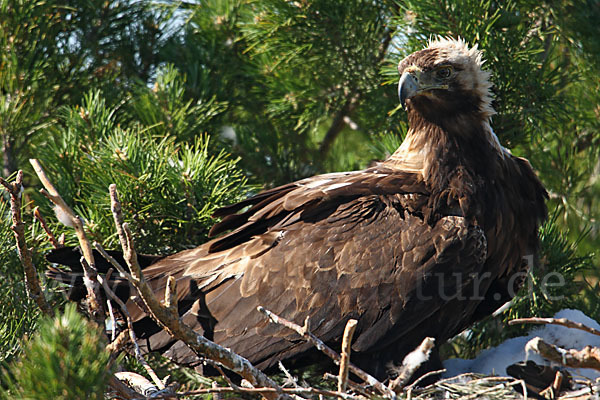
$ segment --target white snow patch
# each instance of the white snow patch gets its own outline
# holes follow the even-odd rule
[[[582,350],[586,345],[600,347],[600,337],[581,330],[554,325],[545,325],[531,331],[529,335],[510,339],[496,347],[484,350],[474,359],[449,359],[444,361],[445,377],[452,377],[464,373],[471,372],[489,375],[506,375],[506,366],[525,360],[532,360],[538,364],[547,365],[551,363],[532,352],[526,353],[525,347],[528,341],[536,337],[540,337],[546,342],[567,349],[573,349]],[[579,310],[565,309],[555,314],[554,318],[565,318],[572,321],[582,323],[588,327],[600,330],[600,324]],[[593,380],[600,377],[600,371],[589,369],[568,369],[573,376],[583,376]]]

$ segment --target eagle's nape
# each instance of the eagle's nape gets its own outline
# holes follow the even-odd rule
[[[481,53],[460,40],[440,39],[404,59],[399,66],[400,78],[399,95],[407,111],[410,128],[404,143],[389,159],[366,170],[319,175],[262,192],[256,196],[218,211],[215,215],[223,219],[209,233],[216,238],[196,248],[162,258],[145,258],[144,276],[158,293],[163,292],[169,274],[177,279],[180,314],[185,322],[198,332],[245,357],[260,368],[269,368],[281,360],[301,364],[319,359],[313,348],[293,333],[269,323],[255,308],[260,305],[292,321],[301,322],[310,316],[312,333],[338,349],[345,324],[351,318],[359,320],[353,343],[353,362],[379,378],[385,377],[390,362],[399,362],[428,335],[442,343],[499,307],[513,296],[519,284],[512,278],[524,270],[523,256],[536,254],[538,245],[537,228],[546,215],[546,193],[527,161],[513,156],[501,146],[490,126],[491,104],[489,73],[481,69]],[[181,363],[193,363],[197,358],[183,343],[174,343],[129,296],[129,291],[120,288],[145,351],[159,351]],[[50,253],[48,260],[78,269],[79,256],[68,256],[69,249]],[[52,268],[48,275],[63,282],[72,279],[72,274]]]

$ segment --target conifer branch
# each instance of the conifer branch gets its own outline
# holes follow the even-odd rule
[[[33,215],[38,221],[46,233],[50,242],[53,246],[55,248],[59,248],[64,246],[57,240],[52,232],[48,226],[44,218],[39,210],[39,207],[35,207],[33,211]]]
[[[327,155],[338,135],[339,135],[346,125],[345,118],[350,116],[354,111],[358,105],[361,99],[362,93],[358,87],[351,90],[345,103],[342,107],[336,114],[331,125],[327,131],[319,147],[319,153],[322,160]],[[393,37],[393,31],[388,28],[385,31],[385,36],[380,46],[377,57],[375,59],[374,64],[379,65],[384,58]]]

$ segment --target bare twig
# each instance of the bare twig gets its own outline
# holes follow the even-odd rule
[[[222,400],[222,397],[220,392],[216,392],[212,394],[212,400]],[[212,388],[218,388],[218,383],[215,381],[213,381],[211,385]]]
[[[445,369],[440,369],[442,370],[438,370],[430,371],[422,375],[409,385],[404,388],[408,391],[413,390],[419,383],[428,378],[435,375],[443,374],[447,370]]]
[[[174,338],[183,342],[198,356],[208,358],[221,364],[249,381],[255,386],[262,386],[272,388],[272,392],[266,392],[265,396],[269,396],[272,400],[280,396],[276,394],[284,395],[280,386],[251,364],[248,360],[229,350],[207,339],[203,336],[193,331],[190,327],[183,323],[177,313],[172,312],[175,301],[172,302],[171,307],[167,307],[158,300],[144,278],[138,263],[131,232],[127,223],[123,222],[122,212],[115,185],[110,185],[111,208],[126,261],[132,275],[125,275],[138,292],[142,300],[148,309],[151,317]],[[165,295],[170,299],[174,299],[169,293]]]
[[[35,207],[33,211],[33,215],[38,221],[46,233],[50,242],[53,246],[54,248],[58,248],[63,247],[56,239],[54,235],[48,226],[40,211],[39,212],[39,207]]]
[[[391,382],[389,386],[395,393],[400,393],[412,376],[423,363],[429,359],[429,356],[435,342],[434,338],[426,337],[419,346],[419,347],[407,355],[405,357],[402,364],[398,369],[398,377]]]
[[[368,398],[376,397],[377,392],[371,387],[366,387],[354,382],[349,379],[347,382],[349,389],[358,394],[360,394]],[[335,381],[337,383],[338,379],[338,375],[332,374],[327,372],[323,374],[323,379]]]
[[[339,364],[341,356],[323,342],[308,330],[308,317],[305,323],[303,327],[302,327],[290,321],[275,314],[261,306],[256,309],[265,315],[274,323],[279,324],[295,331],[306,340],[314,344],[316,348]],[[361,369],[349,362],[349,370],[368,384],[372,386],[382,394],[390,398],[395,399],[397,395],[375,378]]]
[[[545,342],[539,336],[530,340],[526,345],[526,352],[531,350],[536,352],[548,360],[556,362],[568,367],[577,368],[591,368],[596,370],[600,370],[600,349],[592,346],[587,346],[581,350],[568,349],[563,349],[557,346]]]
[[[342,343],[340,365],[338,379],[338,392],[345,392],[348,378],[349,367],[351,348],[351,343],[354,332],[358,323],[358,321],[354,319],[350,319],[347,323],[344,331]]]
[[[220,364],[213,361],[209,359],[205,359],[205,362],[209,364],[216,369],[219,373],[225,380],[230,387],[235,389],[239,387],[237,386],[223,370],[220,365]],[[212,387],[216,387],[217,383],[213,381],[212,386]]]
[[[73,227],[78,238],[81,249],[87,265],[83,265],[84,275],[83,280],[88,293],[90,311],[96,321],[100,323],[104,316],[104,308],[100,298],[99,284],[97,278],[97,274],[92,249],[89,241],[87,238],[82,220],[73,211],[62,198],[50,180],[45,173],[41,165],[37,159],[31,159],[29,160],[45,189],[39,191],[45,196],[56,206],[55,210],[60,221],[67,225]]]
[[[110,300],[107,300],[106,303],[110,318],[111,330],[111,344],[116,338],[116,321],[112,306]]]
[[[9,191],[13,226],[11,226],[15,236],[19,257],[23,266],[27,291],[29,295],[36,303],[42,312],[50,316],[54,316],[54,312],[45,299],[33,261],[31,251],[28,247],[25,237],[25,225],[22,221],[21,212],[21,208],[22,204],[21,197],[23,189],[23,173],[20,169],[17,174],[16,179],[13,183],[9,183],[0,177],[0,183]]]
[[[278,361],[278,365],[279,369],[283,372],[286,377],[286,378],[293,387],[300,387],[297,383],[297,381],[285,367],[281,361]],[[284,387],[287,382],[283,384]]]
[[[596,329],[587,326],[583,324],[568,320],[564,318],[541,318],[533,317],[531,318],[526,318],[514,319],[508,322],[509,325],[522,324],[549,324],[558,325],[570,328],[582,330],[591,334],[600,336],[600,331]]]
[[[540,392],[539,394],[545,398],[548,398],[552,400],[556,400],[561,390],[562,383],[564,378],[564,374],[559,370],[557,370],[552,384]]]
[[[109,255],[106,251],[98,242],[94,242],[93,244],[95,248],[113,267],[118,271],[121,276],[126,278],[129,282],[133,278],[113,257]]]

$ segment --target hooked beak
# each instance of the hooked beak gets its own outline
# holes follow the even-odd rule
[[[399,82],[398,89],[398,93],[400,102],[402,107],[406,110],[406,100],[412,97],[419,92],[419,86],[418,79],[414,72],[404,72],[401,77]]]
[[[431,95],[433,90],[445,90],[449,89],[448,84],[436,80],[430,72],[423,72],[418,67],[412,66],[404,71],[400,79],[398,87],[398,93],[401,105],[406,110],[406,100],[420,94],[427,95]]]

